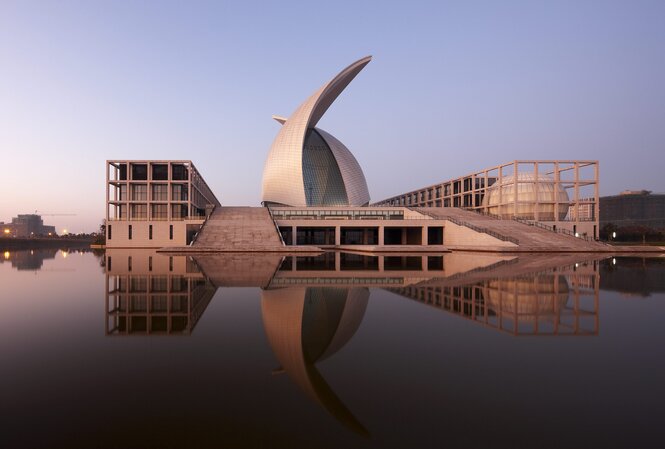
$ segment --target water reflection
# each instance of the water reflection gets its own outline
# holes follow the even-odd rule
[[[318,371],[315,364],[328,358],[333,355],[348,343],[359,327],[364,315],[369,297],[369,290],[364,288],[311,287],[268,288],[261,292],[261,309],[264,327],[270,345],[281,366],[275,372],[285,372],[308,396],[326,409],[337,419],[356,433],[368,436],[368,432],[338,397]]]
[[[600,277],[601,289],[619,292],[628,297],[647,297],[654,293],[660,293],[665,292],[665,257],[614,257],[603,260],[600,264]]]
[[[267,340],[279,366],[272,371],[276,375],[286,374],[300,390],[337,420],[358,435],[369,436],[369,432],[328,383],[317,367],[321,361],[332,358],[348,344],[361,326],[370,297],[370,288],[380,288],[443,312],[511,335],[592,336],[599,334],[599,258],[591,256],[569,255],[546,256],[449,253],[441,255],[369,255],[346,253],[326,253],[319,256],[233,254],[199,255],[192,257],[165,256],[148,250],[108,250],[106,254],[106,335],[190,335],[219,287],[261,287],[261,317]]]
[[[3,257],[0,258],[0,263],[10,263],[13,268],[20,271],[25,270],[35,271],[41,269],[45,260],[51,259],[55,259],[56,255],[60,250],[56,248],[48,248],[44,249],[10,250],[3,251]]]
[[[217,290],[208,279],[204,277],[196,264],[191,259],[182,257],[165,257],[153,251],[139,250],[108,250],[106,257],[106,335],[190,335]]]

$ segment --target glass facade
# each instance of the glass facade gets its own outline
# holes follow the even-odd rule
[[[315,130],[310,129],[307,133],[303,150],[302,167],[306,201],[308,206],[342,206],[348,204],[348,199],[340,169],[332,152],[322,137]]]

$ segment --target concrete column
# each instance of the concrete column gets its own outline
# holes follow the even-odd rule
[[[335,229],[335,244],[336,246],[340,246],[341,244],[341,228],[340,226],[336,226]]]
[[[379,255],[378,258],[378,268],[379,272],[383,272],[384,270],[384,257],[383,255]]]
[[[406,227],[402,227],[401,234],[401,238],[400,243],[403,245],[407,244],[407,229]]]
[[[423,226],[421,232],[422,232],[421,243],[423,245],[427,245],[428,243],[428,228],[427,226]]]
[[[384,233],[385,227],[383,226],[379,226],[378,231],[378,245],[380,246],[384,246]],[[382,260],[382,259],[380,259],[380,268],[381,270]]]
[[[292,245],[297,245],[297,226],[292,226]]]
[[[341,271],[341,254],[340,252],[336,252],[334,253],[335,257],[335,269],[337,272]]]

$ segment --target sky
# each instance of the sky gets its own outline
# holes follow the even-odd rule
[[[516,159],[598,159],[600,163],[600,194],[611,195],[630,188],[665,192],[662,174],[665,160],[665,2],[632,0],[516,1],[260,1],[0,1],[0,221],[10,221],[17,213],[72,214],[76,216],[45,216],[45,222],[75,232],[94,232],[105,215],[105,160],[110,159],[192,159],[223,205],[260,205],[262,166],[279,127],[270,115],[288,116],[312,93],[350,63],[368,54],[374,59],[341,94],[318,125],[345,143],[363,167],[373,201]]]

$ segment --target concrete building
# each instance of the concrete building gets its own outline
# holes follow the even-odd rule
[[[43,221],[41,216],[36,214],[19,214],[18,216],[13,218],[11,223],[0,223],[0,229],[2,229],[2,236],[9,237],[33,237],[56,236],[55,226],[44,225]]]
[[[515,161],[384,200],[372,206],[364,175],[356,159],[340,141],[315,126],[343,90],[372,59],[368,56],[351,64],[302,103],[289,118],[274,117],[282,126],[271,146],[263,171],[262,202],[265,207],[221,207],[190,161],[107,161],[107,247],[161,247],[163,251],[212,252],[308,252],[330,250],[347,250],[373,252],[443,252],[450,250],[517,252],[550,251],[555,252],[608,251],[607,246],[594,241],[598,235],[598,161]]]
[[[600,224],[601,228],[609,224],[616,226],[618,228],[632,226],[641,226],[656,229],[665,229],[665,194],[652,194],[650,191],[643,190],[639,191],[623,191],[619,195],[600,197]]]
[[[597,239],[599,228],[599,161],[575,160],[516,160],[450,180],[421,188],[379,201],[375,206],[405,206],[409,207],[460,208],[503,219],[512,219],[535,223],[555,231]]]
[[[298,108],[288,119],[277,116],[272,117],[283,125],[273,143],[264,166],[262,192],[262,201],[264,205],[290,206],[360,206],[367,205],[370,199],[366,181],[361,168],[354,156],[339,140],[316,126],[318,122],[340,93],[371,60],[371,55],[353,63],[324,85],[305,101]]]
[[[221,205],[199,172],[191,161],[181,160],[116,160],[106,162],[106,212],[107,228],[106,245],[110,248],[184,246],[189,244],[201,227],[207,215],[216,207]]]

